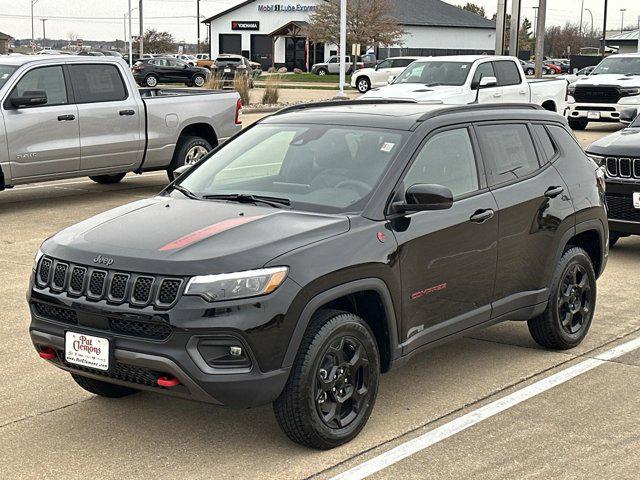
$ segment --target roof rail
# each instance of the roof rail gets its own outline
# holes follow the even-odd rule
[[[288,106],[281,109],[272,114],[272,116],[315,107],[361,105],[384,104],[401,104],[406,103],[417,104],[416,100],[408,99],[355,99],[351,100],[333,100],[305,103]]]
[[[430,111],[421,116],[417,121],[425,121],[429,119],[440,115],[459,112],[483,110],[541,110],[545,111],[545,109],[539,105],[528,103],[510,103],[496,104],[492,103],[482,104],[475,103],[471,104],[452,106],[448,106],[444,108]]]

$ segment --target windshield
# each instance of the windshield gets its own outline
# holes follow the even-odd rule
[[[640,57],[610,57],[603,60],[593,71],[590,75],[608,74],[631,75],[640,75]]]
[[[17,67],[13,66],[5,65],[0,65],[0,88],[3,88],[2,87],[15,71]]]
[[[394,81],[393,84],[412,83],[416,83],[430,85],[442,85],[459,86],[464,84],[470,70],[471,63],[461,62],[437,61],[427,61],[425,62],[415,62],[407,67]]]
[[[288,200],[293,209],[330,213],[352,212],[361,210],[376,184],[399,150],[406,132],[347,126],[315,125],[275,125],[264,124],[253,127],[200,162],[194,170],[178,183],[199,197],[214,195],[231,195],[236,194],[275,198]]]

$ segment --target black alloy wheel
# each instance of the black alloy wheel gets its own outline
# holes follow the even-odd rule
[[[591,317],[592,302],[592,292],[590,279],[585,267],[579,264],[572,264],[565,272],[557,297],[558,313],[563,330],[567,333],[573,335],[577,334]]]

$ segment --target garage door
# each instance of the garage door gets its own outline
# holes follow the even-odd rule
[[[272,66],[272,39],[268,35],[252,34],[251,37],[251,60],[260,63],[262,67],[265,71]]]
[[[219,34],[219,53],[224,54],[232,54],[241,55],[241,34]]]

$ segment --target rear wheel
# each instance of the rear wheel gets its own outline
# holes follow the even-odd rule
[[[535,74],[535,70],[533,68],[529,68],[525,71],[526,75],[531,76]]]
[[[197,87],[202,87],[205,83],[206,79],[204,75],[200,74],[195,74],[192,80],[193,84]]]
[[[126,175],[126,173],[117,173],[119,174],[104,175],[92,176],[88,177],[95,182],[101,184],[115,184],[120,182]]]
[[[570,127],[575,130],[585,130],[587,127],[589,122],[588,119],[582,118],[569,118],[568,121]]]
[[[145,85],[152,88],[157,86],[158,82],[158,78],[155,74],[151,74],[145,77]]]
[[[324,310],[315,314],[304,337],[285,388],[274,404],[274,411],[279,425],[290,439],[302,445],[319,449],[330,449],[348,442],[360,432],[368,420],[376,399],[380,368],[378,348],[372,331],[362,318],[347,312],[335,310]]]
[[[70,374],[74,380],[80,387],[89,392],[101,396],[111,398],[119,398],[133,394],[138,392],[138,390],[123,386],[109,383],[94,379],[74,374]]]
[[[552,282],[548,305],[543,314],[528,321],[529,331],[536,342],[543,347],[563,350],[572,348],[580,344],[585,337],[590,327],[596,306],[596,278],[591,259],[583,249],[578,247],[573,247],[565,252],[558,263]]]
[[[170,182],[175,179],[173,172],[178,168],[184,165],[193,165],[202,159],[212,148],[211,144],[206,140],[200,137],[194,136],[185,136],[179,141],[172,161],[167,171]]]

